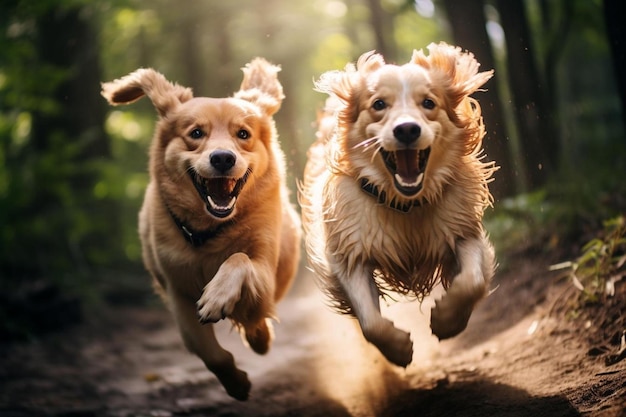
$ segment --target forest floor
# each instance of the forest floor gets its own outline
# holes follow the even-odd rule
[[[626,360],[618,354],[625,327],[626,282],[616,283],[616,294],[604,308],[590,309],[576,319],[569,319],[567,300],[572,284],[547,268],[560,260],[529,252],[516,255],[499,268],[494,284],[497,289],[477,307],[464,334],[441,343],[430,333],[429,316],[437,291],[422,303],[402,301],[383,306],[383,312],[400,328],[411,331],[414,347],[413,361],[405,370],[388,364],[376,349],[365,342],[353,319],[332,312],[304,268],[289,296],[280,304],[275,343],[268,354],[259,357],[246,348],[228,323],[218,324],[218,337],[234,355],[240,368],[247,372],[253,385],[249,401],[239,402],[229,397],[213,375],[205,369],[200,360],[185,351],[170,315],[158,302],[112,304],[65,331],[45,335],[35,341],[6,344],[0,349],[0,415],[20,417],[43,416],[154,416],[390,416],[626,416]]]

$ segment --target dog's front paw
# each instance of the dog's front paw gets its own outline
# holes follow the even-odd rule
[[[394,327],[387,342],[378,346],[385,357],[391,362],[399,366],[404,367],[408,366],[412,362],[413,348],[413,344],[410,338],[410,334]]]
[[[398,329],[388,320],[384,320],[379,325],[372,328],[364,330],[364,334],[366,338],[370,343],[374,344],[385,357],[389,361],[401,367],[406,367],[412,361],[413,349],[413,344],[410,338],[410,334]]]
[[[213,278],[204,288],[201,296],[197,303],[198,314],[199,320],[203,323],[214,323],[227,317],[232,315],[235,310],[237,303],[241,300],[243,287],[249,282],[254,282],[256,278],[254,268],[248,256],[243,253],[236,253],[232,255],[222,264]]]
[[[462,332],[466,327],[473,310],[474,303],[472,300],[455,298],[452,294],[446,294],[442,299],[435,301],[435,305],[431,311],[431,327],[433,334],[441,340],[453,337]]]
[[[233,313],[236,303],[241,299],[241,287],[224,285],[220,286],[216,285],[211,285],[216,281],[212,281],[206,285],[200,298],[197,303],[199,322],[206,323],[214,323],[225,318]]]

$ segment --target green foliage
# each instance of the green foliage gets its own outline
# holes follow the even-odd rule
[[[626,193],[626,185],[616,173],[626,169],[618,158],[625,153],[622,146],[615,146],[610,151],[605,149],[596,151],[589,149],[587,153],[588,158],[578,166],[576,171],[565,170],[554,176],[544,188],[494,202],[494,209],[487,211],[485,218],[485,226],[493,239],[496,249],[501,255],[502,263],[506,263],[506,256],[528,249],[539,249],[545,252],[560,250],[568,251],[571,245],[581,244],[581,237],[601,228],[601,220],[618,216],[626,211],[626,202],[623,198]],[[603,161],[613,161],[617,155],[618,160],[608,164]]]
[[[94,185],[94,195],[99,198],[110,198],[115,201],[120,213],[121,234],[118,244],[122,249],[126,260],[137,264],[141,263],[141,250],[137,230],[137,214],[140,208],[144,191],[148,183],[148,149],[156,116],[150,111],[146,113],[139,113],[130,111],[114,110],[106,117],[105,128],[112,145],[112,161],[103,166],[101,179]]]
[[[405,7],[394,14],[395,40],[397,44],[399,63],[408,62],[414,49],[424,49],[430,43],[444,41],[452,43],[451,35],[445,30],[447,23],[440,10],[433,6],[432,16],[429,9],[428,14],[414,8],[414,4],[409,8]]]
[[[43,274],[72,287],[84,289],[95,286],[94,277],[99,270],[130,269],[140,266],[140,248],[137,232],[137,214],[147,182],[147,153],[157,115],[147,99],[125,108],[109,108],[100,97],[84,105],[97,122],[80,130],[68,107],[66,86],[89,71],[98,79],[80,88],[97,97],[98,82],[118,78],[140,67],[152,67],[164,73],[168,79],[192,87],[197,95],[218,96],[231,94],[241,80],[240,68],[254,56],[263,56],[280,65],[286,100],[276,118],[280,139],[287,156],[291,186],[301,174],[308,146],[314,139],[314,119],[325,98],[313,90],[313,82],[322,72],[342,68],[362,53],[376,48],[369,2],[362,0],[316,0],[310,3],[272,0],[256,3],[244,0],[188,2],[182,7],[176,2],[137,0],[109,0],[95,3],[84,0],[11,0],[0,4],[0,225],[0,288],[12,287],[22,276]],[[615,128],[621,106],[612,87],[599,0],[588,2],[577,0],[573,6],[573,28],[568,41],[559,49],[566,58],[559,68],[562,84],[555,100],[563,104],[563,162],[560,174],[544,189],[497,202],[487,216],[487,226],[501,254],[538,244],[549,251],[585,227],[594,228],[599,219],[613,217],[625,190],[618,172],[626,172],[623,130]],[[431,42],[451,39],[441,1],[381,0],[385,22],[391,22],[389,34],[398,63],[407,62],[413,49],[422,49]],[[92,50],[99,57],[100,69],[81,71],[81,62],[51,63],[67,49],[52,55],[46,37],[41,38],[40,24],[70,11],[78,11],[96,37]],[[529,1],[537,49],[544,56],[554,34],[543,30],[538,1]],[[549,4],[554,28],[564,17],[566,0]],[[92,151],[93,146],[104,143],[103,151]],[[505,73],[497,73],[498,80],[507,81]],[[533,149],[520,149],[519,153],[530,153]]]
[[[530,247],[545,239],[546,225],[550,222],[554,208],[553,204],[546,199],[546,190],[539,190],[533,193],[523,194],[496,202],[494,209],[487,212],[485,218],[485,225],[498,252],[503,254],[507,254]]]
[[[580,285],[582,302],[598,302],[605,295],[614,295],[614,283],[626,276],[626,270],[624,266],[626,262],[626,219],[623,215],[604,222],[604,227],[599,237],[592,239],[583,246],[581,255],[573,265],[572,278]]]
[[[113,193],[103,192],[106,187],[114,188],[122,174],[112,175],[115,170],[103,139],[101,107],[94,107],[79,115],[75,110],[92,106],[86,96],[92,89],[84,75],[90,68],[72,55],[63,56],[66,44],[52,42],[39,25],[42,21],[68,23],[63,29],[68,41],[86,34],[85,16],[94,11],[86,1],[63,1],[2,3],[0,47],[4,56],[0,66],[0,225],[0,289],[15,291],[26,283],[41,279],[60,285],[66,290],[81,292],[94,282],[94,271],[103,266],[125,262],[124,252],[119,246],[117,211]],[[60,44],[63,51],[54,52]],[[80,86],[77,92],[71,86]]]

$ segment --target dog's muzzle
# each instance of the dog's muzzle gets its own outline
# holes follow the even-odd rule
[[[207,178],[200,175],[191,167],[188,172],[193,183],[197,191],[204,202],[210,214],[218,218],[227,218],[234,210],[238,196],[246,183],[251,172],[249,168],[242,178],[222,177]]]
[[[401,194],[407,197],[413,197],[422,189],[424,176],[430,153],[431,147],[422,150],[410,149],[404,149],[392,151],[381,149],[380,153],[387,168],[394,180],[394,185]]]

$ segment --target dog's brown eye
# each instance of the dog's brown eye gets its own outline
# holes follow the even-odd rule
[[[244,129],[240,129],[237,133],[237,137],[240,139],[248,139],[250,136],[250,132]]]
[[[190,137],[193,139],[198,139],[202,138],[205,134],[201,129],[197,128],[195,129],[194,129],[189,133],[189,137]]]
[[[380,111],[386,108],[387,106],[387,104],[383,101],[384,100],[378,99],[373,102],[372,107],[375,111]]]
[[[422,105],[425,108],[429,110],[431,110],[435,108],[435,102],[431,99],[427,98],[423,100]]]

